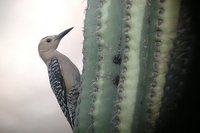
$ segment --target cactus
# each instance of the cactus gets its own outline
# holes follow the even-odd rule
[[[189,15],[186,12],[181,0],[88,0],[88,6],[86,10],[85,27],[84,25],[83,65],[84,63],[82,78],[81,91],[76,112],[75,128],[74,133],[110,133],[114,132],[119,133],[149,133],[158,132],[167,121],[167,111],[169,107],[177,104],[179,102],[171,103],[178,99],[176,93],[181,94],[180,88],[183,86],[186,73],[182,74],[186,69],[189,63],[190,56],[188,53],[190,52],[189,37],[183,36],[189,32],[187,27],[191,23],[184,23],[179,20],[188,19]],[[181,64],[182,60],[186,63]],[[183,28],[187,30],[182,31]],[[172,96],[170,97],[171,92]]]

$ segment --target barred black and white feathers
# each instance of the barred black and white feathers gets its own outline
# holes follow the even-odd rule
[[[52,89],[62,110],[69,123],[71,126],[72,128],[74,125],[74,120],[72,118],[73,114],[71,108],[70,110],[71,103],[68,101],[72,101],[71,100],[68,95],[67,97],[66,90],[66,88],[63,76],[62,75],[60,67],[58,60],[59,59],[53,58],[52,58],[48,66],[48,71],[50,83]],[[74,96],[69,96],[72,97]]]

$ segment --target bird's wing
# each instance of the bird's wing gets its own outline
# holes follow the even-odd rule
[[[72,88],[69,93],[67,97],[67,98],[69,105],[69,109],[72,110],[72,118],[74,124],[75,116],[75,112],[77,105],[77,103],[80,91],[80,83],[75,83],[72,87]]]
[[[60,65],[58,59],[54,57],[54,59],[53,57],[48,65],[48,73],[51,87],[54,93],[61,108],[64,114],[71,126],[73,129],[73,122],[72,118],[73,114],[71,112],[69,108],[69,104],[70,104],[66,95],[66,88],[63,76],[61,70]]]

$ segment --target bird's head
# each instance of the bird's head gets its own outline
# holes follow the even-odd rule
[[[51,50],[56,50],[58,46],[61,39],[69,32],[73,29],[73,28],[74,27],[70,28],[64,31],[57,35],[47,36],[41,39],[40,43],[39,44],[38,49],[39,53],[42,52],[47,52]]]

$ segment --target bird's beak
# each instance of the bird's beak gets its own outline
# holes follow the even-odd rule
[[[74,28],[72,27],[64,31],[57,35],[56,40],[60,40],[68,33]]]

